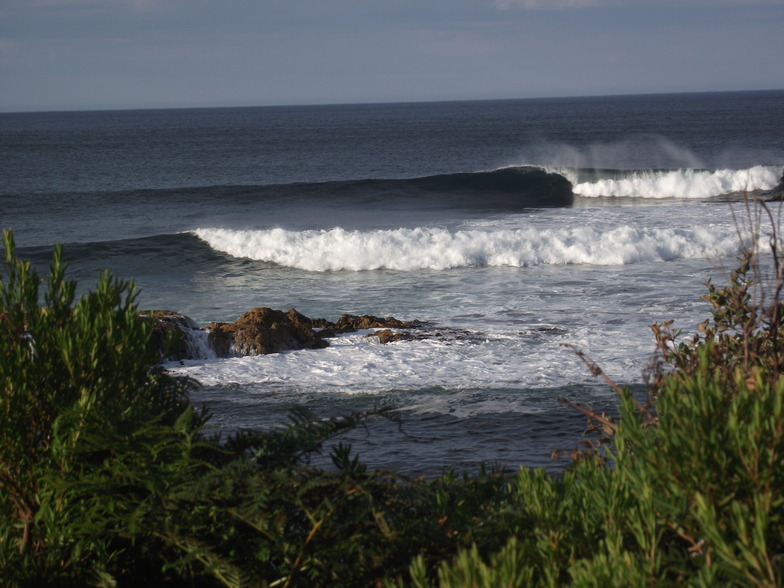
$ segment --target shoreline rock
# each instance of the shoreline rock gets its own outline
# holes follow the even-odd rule
[[[265,307],[259,307],[246,312],[233,323],[211,323],[209,329],[209,342],[219,357],[226,357],[234,353],[240,356],[248,356],[268,354],[289,350],[325,348],[329,344],[312,328],[312,320],[292,309],[285,312]]]
[[[142,317],[152,316],[154,320],[153,333],[151,343],[162,359],[180,360],[194,358],[198,353],[198,349],[194,343],[195,339],[189,335],[194,331],[199,330],[198,326],[190,317],[174,311],[164,310],[153,310],[140,313]],[[176,337],[169,352],[165,349],[167,340],[171,333]]]
[[[367,335],[378,337],[381,343],[415,339],[409,332],[401,333],[391,329],[415,329],[424,325],[419,321],[402,321],[393,317],[382,318],[371,315],[356,315],[344,314],[335,323],[325,319],[312,319],[292,309],[284,311],[263,307],[257,307],[245,313],[232,323],[214,322],[202,329],[189,317],[173,311],[161,310],[142,311],[141,316],[154,316],[153,344],[163,358],[171,360],[206,359],[211,354],[218,358],[262,355],[292,350],[326,348],[329,344],[328,339],[339,334],[369,329],[381,329]],[[173,348],[166,354],[164,349],[167,338],[172,331],[180,335]]]
[[[380,329],[367,334],[363,337],[368,338],[377,338],[381,344],[385,344],[398,341],[410,341],[416,339],[409,331],[393,331],[390,329]]]
[[[356,315],[344,314],[334,323],[324,319],[317,319],[313,321],[313,326],[321,329],[319,333],[325,338],[333,337],[337,334],[355,332],[359,330],[374,329],[395,329],[418,328],[424,324],[417,320],[411,321],[402,321],[391,316],[383,318],[371,315]]]

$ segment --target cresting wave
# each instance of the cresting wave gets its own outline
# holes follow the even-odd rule
[[[327,230],[290,231],[278,228],[266,230],[197,229],[191,232],[218,251],[240,258],[247,258],[310,271],[367,270],[385,269],[407,271],[426,269],[443,270],[453,268],[495,266],[521,267],[546,264],[563,265],[568,264],[615,265],[732,255],[738,251],[737,238],[732,228],[646,228],[627,225],[606,229],[583,226],[552,229],[525,227],[514,229],[471,229],[451,230],[434,227],[403,228],[394,230],[350,231],[339,227]]]
[[[687,169],[669,170],[655,170],[591,172],[587,170],[558,170],[572,183],[574,194],[584,197],[615,197],[704,199],[736,193],[772,190],[781,184],[784,168],[776,166],[757,166],[747,169],[734,170],[730,169],[708,170]],[[595,175],[595,178],[585,179],[585,175]]]

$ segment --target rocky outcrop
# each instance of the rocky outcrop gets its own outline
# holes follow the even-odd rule
[[[420,321],[401,321],[393,317],[382,318],[371,315],[360,316],[344,314],[335,323],[324,319],[311,319],[293,309],[284,311],[261,307],[248,311],[232,323],[214,322],[202,329],[190,318],[177,312],[161,310],[143,312],[141,316],[151,316],[155,318],[153,344],[163,359],[178,360],[238,356],[261,355],[290,350],[325,348],[329,345],[327,338],[343,333],[369,329],[382,329],[369,334],[384,343],[415,338],[408,332],[398,332],[391,329],[409,329],[421,327]],[[171,338],[175,344],[166,349],[166,341]]]
[[[209,340],[217,355],[223,357],[234,355],[240,356],[269,354],[289,350],[325,348],[329,344],[314,330],[312,320],[292,309],[285,312],[264,307],[251,309],[233,323],[211,323],[209,327]]]
[[[369,329],[397,329],[418,328],[422,326],[421,321],[402,321],[392,317],[381,318],[373,315],[359,315],[344,314],[337,321],[333,323],[324,319],[318,319],[313,321],[314,327],[322,329],[320,333],[322,337],[331,337],[341,333],[346,333]]]
[[[372,315],[364,315],[358,316],[354,315],[344,314],[338,320],[335,324],[335,328],[343,332],[374,328],[409,328],[416,327],[420,325],[419,321],[401,321],[393,317],[380,318]]]
[[[188,359],[200,357],[197,339],[191,336],[191,332],[199,329],[198,325],[190,318],[180,313],[166,310],[142,311],[141,317],[154,316],[153,331],[151,343],[163,358],[175,360]],[[169,342],[167,350],[167,339]]]

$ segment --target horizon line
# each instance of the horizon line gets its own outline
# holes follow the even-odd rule
[[[264,108],[307,108],[351,106],[394,105],[480,102],[526,101],[615,98],[655,96],[675,96],[717,94],[767,93],[784,92],[784,87],[776,88],[741,90],[704,90],[625,93],[568,95],[531,97],[477,98],[436,99],[379,101],[369,101],[301,102],[270,104],[219,105],[201,106],[146,106],[124,107],[79,107],[59,109],[19,110],[0,111],[0,115],[15,114],[93,113],[105,112],[152,111],[179,110],[257,109]]]

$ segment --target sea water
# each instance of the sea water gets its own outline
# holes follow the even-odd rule
[[[225,432],[274,426],[297,404],[325,417],[389,406],[398,418],[377,418],[345,437],[368,465],[430,476],[446,466],[471,472],[483,463],[561,468],[566,462],[549,458],[554,449],[572,450],[582,439],[586,418],[556,400],[561,397],[610,412],[617,403],[613,391],[593,376],[573,350],[579,348],[619,384],[642,392],[654,349],[650,323],[670,319],[687,332],[709,314],[703,281],[721,281],[738,256],[738,220],[745,217],[743,195],[767,196],[778,188],[784,171],[784,91],[763,92],[371,105],[0,114],[0,227],[13,227],[20,253],[44,271],[54,242],[63,243],[72,276],[88,289],[103,268],[138,283],[142,308],[179,310],[201,324],[233,320],[252,307],[293,308],[310,317],[335,320],[343,313],[380,315],[427,322],[430,338],[384,344],[362,332],[341,335],[328,348],[240,358],[192,360],[167,364],[168,369],[201,382],[192,399],[211,408],[213,428]]]

